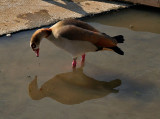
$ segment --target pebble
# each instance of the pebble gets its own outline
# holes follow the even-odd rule
[[[31,78],[32,77],[28,75],[27,78]]]
[[[7,37],[11,37],[11,34],[6,34]]]
[[[131,29],[135,27],[133,25],[129,25],[129,26]]]

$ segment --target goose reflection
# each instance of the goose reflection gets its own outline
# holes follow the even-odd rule
[[[83,69],[82,67],[77,69],[72,72],[65,73],[59,74],[54,77],[43,84],[40,89],[38,89],[37,80],[37,76],[29,85],[29,93],[30,97],[34,100],[39,100],[45,97],[49,97],[61,103],[70,105],[74,104],[78,104],[87,100],[89,100],[103,97],[111,93],[118,93],[118,90],[114,89],[115,88],[121,85],[121,80],[117,79],[109,82],[99,81],[96,80],[90,77],[89,77],[83,73]]]

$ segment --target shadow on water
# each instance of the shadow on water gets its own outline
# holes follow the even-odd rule
[[[34,100],[39,100],[45,97],[49,97],[61,103],[70,105],[74,104],[78,104],[87,100],[89,100],[103,97],[110,94],[111,93],[117,93],[120,91],[113,88],[115,88],[121,85],[121,80],[117,79],[113,80],[109,82],[101,81],[96,80],[90,77],[89,77],[83,73],[83,68],[81,67],[71,72],[70,72],[59,74],[54,77],[43,84],[39,90],[38,88],[37,79],[37,75],[35,78],[29,85],[29,93],[30,97]]]
[[[87,12],[83,10],[83,8],[82,7],[77,4],[79,3],[76,3],[71,0],[62,0],[63,2],[63,3],[57,0],[43,0],[43,1],[56,5],[69,10],[80,14],[86,14]],[[69,3],[72,2],[72,4]]]

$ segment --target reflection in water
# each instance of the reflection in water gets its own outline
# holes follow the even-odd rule
[[[118,93],[118,90],[112,88],[115,88],[121,85],[121,80],[117,79],[109,82],[99,81],[96,80],[87,76],[83,73],[83,68],[79,68],[71,72],[59,74],[54,77],[43,84],[40,89],[38,89],[37,80],[37,76],[29,85],[29,93],[30,97],[34,100],[39,100],[45,97],[49,97],[56,100],[61,103],[66,104],[70,104],[68,105],[74,104],[78,104],[86,100],[94,99],[103,97],[111,93]]]

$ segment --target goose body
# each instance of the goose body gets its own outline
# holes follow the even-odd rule
[[[54,39],[53,41],[53,36],[51,37],[46,38],[51,41],[53,43],[58,47],[65,50],[66,51],[71,54],[73,58],[75,58],[86,53],[87,52],[92,52],[97,50],[97,47],[91,43],[87,41],[83,41],[73,40],[73,41],[66,38],[60,37],[62,38]]]
[[[45,38],[52,42],[53,44],[62,49],[63,49],[72,55],[73,59],[72,66],[75,67],[76,65],[76,60],[78,56],[82,55],[82,61],[84,62],[86,52],[93,52],[101,50],[103,50],[106,48],[108,48],[114,51],[119,54],[123,55],[123,51],[119,48],[117,46],[118,43],[122,43],[124,40],[122,35],[111,37],[97,30],[93,27],[86,23],[82,21],[74,19],[69,19],[58,22],[51,27],[37,30],[32,36],[30,43],[30,45],[35,52],[36,52],[37,56],[39,56],[39,46],[42,39]]]

